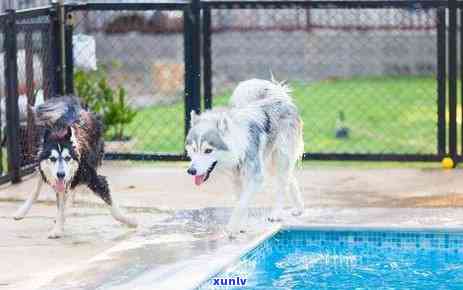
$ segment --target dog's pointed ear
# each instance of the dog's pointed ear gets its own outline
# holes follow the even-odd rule
[[[226,117],[219,119],[217,123],[217,127],[220,133],[224,134],[225,133],[228,131],[228,121]]]
[[[274,71],[270,70],[271,82],[275,84],[278,83],[278,82],[274,76],[273,72]]]
[[[192,110],[190,113],[190,126],[193,127],[196,123],[197,125],[197,123],[199,119],[199,115],[194,111],[196,110]]]
[[[65,140],[69,141],[71,139],[72,135],[72,130],[70,126],[68,126],[67,129],[66,135],[64,137]]]

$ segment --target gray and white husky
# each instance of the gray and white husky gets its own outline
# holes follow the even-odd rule
[[[194,177],[195,184],[200,185],[210,178],[214,171],[221,169],[232,173],[234,183],[239,197],[239,201],[233,212],[227,228],[231,237],[243,230],[241,226],[241,218],[247,214],[247,207],[252,195],[262,189],[264,178],[268,173],[274,175],[277,182],[275,205],[269,220],[274,221],[281,221],[282,206],[284,197],[287,192],[294,207],[292,214],[296,216],[302,214],[304,206],[297,180],[294,176],[294,169],[303,152],[302,121],[289,94],[291,90],[281,82],[252,79],[240,83],[232,94],[229,107],[209,110],[200,115],[191,111],[191,128],[186,139],[186,150],[191,162],[187,172]]]
[[[104,152],[103,125],[97,116],[81,107],[77,97],[67,96],[52,98],[35,108],[30,108],[36,122],[43,132],[43,139],[37,159],[40,175],[36,189],[14,215],[14,219],[19,220],[25,217],[34,202],[38,197],[43,183],[50,185],[56,193],[58,209],[54,226],[49,234],[49,238],[58,238],[64,235],[65,206],[70,191],[79,185],[85,185],[110,206],[112,216],[119,221],[133,227],[137,226],[137,222],[133,219],[122,214],[119,208],[111,195],[109,186],[105,177],[98,174],[97,170],[101,163]]]

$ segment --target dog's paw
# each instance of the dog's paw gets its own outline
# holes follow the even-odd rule
[[[117,215],[119,216],[115,216],[116,220],[117,220],[122,223],[131,228],[135,228],[138,227],[138,223],[136,219],[130,217],[125,215]]]
[[[305,210],[296,208],[291,210],[291,215],[295,217],[301,216],[303,213],[304,211]]]
[[[237,239],[237,235],[238,237],[237,233],[234,233],[228,232],[227,236],[229,240],[233,240]]]
[[[231,224],[229,224],[226,229],[227,234],[230,240],[231,239],[235,239],[241,234],[247,233],[246,232],[246,230],[235,225]]]
[[[282,222],[283,220],[283,211],[281,210],[273,210],[267,218],[268,221],[272,223]]]
[[[120,209],[117,205],[113,204],[113,205],[111,208],[111,215],[118,221],[130,227],[134,228],[138,226],[138,224],[137,220],[122,213]]]
[[[226,229],[226,233],[229,239],[236,239],[240,233],[240,231],[239,230],[235,230],[228,228]]]
[[[22,207],[18,209],[13,215],[13,219],[16,220],[22,220],[26,215],[27,210],[24,209],[24,207]]]
[[[232,240],[237,239],[240,234],[245,234],[246,232],[246,230],[239,230],[237,231],[232,232],[228,231],[227,230],[227,235],[230,240]]]
[[[138,221],[136,219],[128,217],[126,217],[126,221],[125,223],[128,227],[133,228],[137,228],[138,226]]]
[[[273,223],[277,223],[282,222],[283,219],[280,217],[271,216],[267,217],[268,222]]]
[[[56,239],[60,238],[64,236],[64,231],[61,229],[57,229],[55,228],[53,229],[49,232],[48,237],[50,239]]]
[[[271,215],[267,217],[267,220],[272,223],[276,223],[281,222],[283,221],[283,217],[282,219],[281,215],[277,215],[271,214]]]
[[[25,215],[20,213],[16,213],[13,215],[13,219],[17,221],[22,220],[25,216]]]

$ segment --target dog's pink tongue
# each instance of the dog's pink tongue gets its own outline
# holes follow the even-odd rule
[[[54,185],[56,191],[59,192],[64,192],[65,190],[65,184],[64,180],[58,180],[57,182],[56,180],[55,187]]]
[[[197,186],[201,185],[204,181],[204,176],[206,175],[197,175],[193,178],[195,179],[195,183]]]

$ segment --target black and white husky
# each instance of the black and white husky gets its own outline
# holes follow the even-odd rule
[[[233,236],[242,230],[240,220],[245,215],[251,196],[262,189],[264,178],[268,173],[272,174],[277,182],[275,206],[269,219],[271,221],[281,221],[283,198],[287,192],[294,206],[292,215],[300,215],[304,211],[304,206],[299,187],[294,175],[294,169],[303,152],[302,123],[297,109],[290,96],[288,87],[273,80],[269,81],[256,79],[252,79],[240,83],[232,94],[229,107],[210,110],[198,115],[191,113],[191,128],[186,139],[186,150],[191,161],[188,173],[194,176],[195,185],[200,185],[210,178],[211,174],[217,170],[225,170],[232,173],[234,183],[239,194],[239,203],[233,212],[227,228],[229,234]]]
[[[50,233],[48,238],[58,238],[64,235],[65,205],[71,190],[80,185],[86,185],[107,204],[111,207],[111,214],[117,220],[130,226],[137,226],[136,221],[122,214],[116,202],[112,199],[106,177],[97,174],[97,169],[101,164],[104,152],[103,129],[101,121],[92,113],[82,108],[76,97],[68,96],[50,99],[33,109],[35,121],[43,131],[43,141],[38,156],[39,171],[41,176],[36,189],[14,215],[14,219],[19,220],[25,217],[33,203],[37,199],[44,182],[51,186],[56,193],[58,209],[54,226]]]

